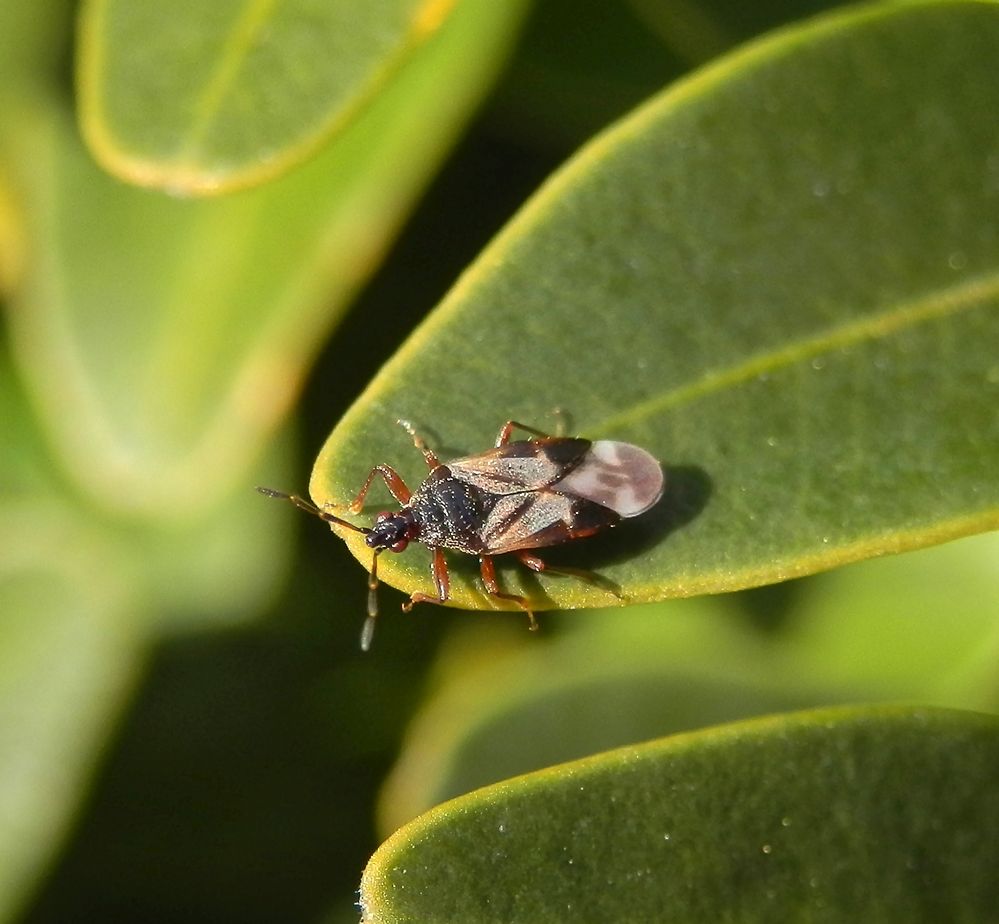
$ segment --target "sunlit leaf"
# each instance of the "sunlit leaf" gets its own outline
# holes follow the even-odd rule
[[[93,151],[108,169],[132,182],[192,193],[217,192],[281,173],[313,151],[337,128],[343,128],[420,45],[442,26],[455,5],[454,0],[380,0],[359,4],[346,0],[244,3],[239,1],[159,3],[130,0],[90,0],[84,4],[81,19],[80,73],[82,126]]]
[[[981,921],[993,919],[999,895],[997,826],[999,822],[999,718],[929,709],[870,707],[804,713],[720,727],[611,752],[489,787],[441,806],[397,832],[371,859],[360,886],[365,921],[385,923],[591,921],[761,922],[778,920],[865,921]]]
[[[677,85],[587,147],[524,209],[385,368],[334,431],[316,463],[310,492],[318,503],[349,501],[372,465],[387,461],[415,484],[426,471],[395,418],[412,420],[445,455],[484,450],[507,417],[549,428],[553,406],[567,407],[575,431],[585,436],[622,438],[645,446],[667,463],[669,484],[665,500],[645,518],[583,548],[564,549],[558,560],[598,568],[636,601],[733,589],[785,579],[871,556],[915,548],[999,525],[999,362],[999,127],[987,114],[999,108],[999,7],[995,3],[934,1],[869,7],[824,18],[756,43]],[[528,594],[538,608],[604,605],[608,594],[578,581],[506,577],[507,588]],[[381,576],[402,589],[431,592],[424,552],[382,557]],[[470,568],[461,568],[452,587],[456,606],[487,606]],[[355,535],[350,546],[366,564],[371,555]]]

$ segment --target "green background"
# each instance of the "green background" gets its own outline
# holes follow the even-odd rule
[[[0,921],[355,921],[360,875],[385,838],[445,799],[565,760],[749,717],[844,703],[916,702],[921,708],[809,714],[654,744],[642,756],[704,836],[678,861],[705,900],[684,905],[664,889],[678,920],[772,920],[777,907],[821,919],[995,919],[995,720],[930,707],[994,713],[999,703],[999,550],[997,525],[999,132],[995,127],[999,6],[986,2],[883,5],[799,25],[829,4],[704,2],[377,3],[361,22],[350,4],[38,3],[11,0],[0,13],[0,406],[5,450],[0,465]],[[421,462],[394,417],[411,416],[446,456],[483,449],[508,415],[542,426],[564,404],[574,430],[642,442],[666,462],[671,488],[655,517],[551,557],[612,575],[641,606],[545,613],[538,637],[516,615],[427,607],[400,616],[401,593],[386,584],[373,652],[356,648],[366,592],[363,570],[324,525],[254,493],[257,482],[341,502],[373,463],[392,462],[415,483]],[[531,867],[551,895],[630,920],[614,886],[519,849],[504,878],[475,873],[491,846],[448,819],[523,810],[553,853],[574,804],[560,789],[572,766],[458,802],[392,837],[365,873],[365,902],[385,920],[492,919],[489,904],[533,919]],[[748,903],[735,875],[711,876],[731,830],[757,821],[718,802],[749,789],[751,807],[790,785],[806,826],[777,826],[801,868],[779,867],[761,904]],[[931,888],[897,889],[891,871],[935,824],[952,835],[946,906],[930,902]],[[500,577],[544,608],[603,606],[607,597],[570,581],[524,578],[505,566]],[[806,770],[823,747],[864,764],[856,801]],[[895,826],[896,838],[823,837],[822,813],[830,807]],[[426,588],[426,551],[383,560],[389,585]],[[410,909],[395,875],[413,849],[434,875]],[[839,885],[799,906],[789,898],[805,867]],[[470,563],[455,563],[456,602],[483,608]],[[627,794],[615,755],[591,765],[610,782],[598,805]],[[620,122],[520,208],[589,138]],[[749,748],[760,787],[731,773]],[[779,26],[790,30],[747,49],[743,43]],[[704,804],[681,798],[696,781]]]

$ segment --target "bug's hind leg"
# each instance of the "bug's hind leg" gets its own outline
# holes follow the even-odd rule
[[[480,561],[480,568],[482,580],[487,592],[491,596],[513,602],[525,612],[529,620],[529,627],[531,631],[536,631],[539,627],[534,615],[526,598],[521,596],[500,591],[495,569],[495,565],[492,556],[481,556]]]
[[[501,428],[497,436],[495,443],[496,448],[502,447],[508,444],[512,433],[515,429],[529,433],[542,438],[546,438],[550,435],[543,431],[523,424],[513,420],[507,420]]]
[[[619,585],[607,578],[589,570],[568,567],[548,565],[545,561],[525,551],[513,552],[521,563],[536,573],[545,573],[575,577],[586,582],[594,585],[612,594],[620,599],[624,599]]]
[[[495,447],[499,448],[508,444],[513,431],[520,430],[540,438],[551,438],[551,434],[531,426],[526,425],[514,420],[507,420],[501,428],[495,442]],[[553,436],[561,438],[565,435],[568,414],[561,408],[557,407],[553,409],[556,424]]]

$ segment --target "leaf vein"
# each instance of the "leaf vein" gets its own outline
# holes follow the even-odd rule
[[[787,344],[782,348],[753,356],[741,363],[722,369],[707,372],[698,379],[680,385],[636,405],[627,411],[611,416],[588,428],[588,432],[605,433],[623,429],[644,419],[766,374],[860,343],[874,341],[901,330],[981,307],[991,300],[999,300],[999,272],[971,279],[964,283],[902,304],[887,310],[825,330],[810,338]]]
[[[278,0],[250,0],[236,20],[220,55],[213,75],[206,83],[196,108],[196,116],[192,123],[189,135],[179,161],[189,160],[206,134],[213,118],[221,108],[223,101],[233,85],[255,39],[262,31]]]

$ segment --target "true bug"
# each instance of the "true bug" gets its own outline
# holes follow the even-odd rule
[[[664,476],[659,462],[645,450],[624,442],[553,436],[510,419],[501,428],[492,450],[442,463],[408,421],[399,421],[424,457],[431,472],[413,493],[394,469],[385,463],[373,467],[348,509],[358,514],[373,482],[380,476],[401,507],[398,511],[379,513],[372,527],[357,526],[300,497],[260,487],[261,494],[285,499],[329,522],[363,534],[367,545],[374,550],[369,580],[368,614],[361,635],[361,649],[369,649],[377,613],[377,559],[383,551],[402,552],[411,541],[425,544],[432,552],[432,574],[437,596],[414,592],[402,607],[407,612],[419,602],[445,603],[450,595],[450,577],[443,549],[458,551],[479,557],[482,582],[489,596],[517,603],[536,629],[533,613],[526,598],[499,590],[493,556],[511,553],[533,571],[572,575],[599,582],[597,575],[577,569],[551,567],[529,551],[586,537],[648,511],[663,495]],[[510,441],[515,428],[534,435],[528,440]]]

